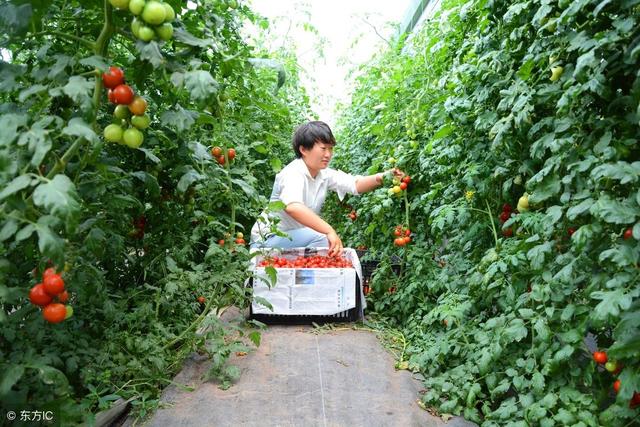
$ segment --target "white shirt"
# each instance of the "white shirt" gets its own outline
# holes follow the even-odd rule
[[[328,190],[335,191],[341,201],[347,193],[357,195],[356,180],[361,176],[354,176],[338,170],[327,168],[320,170],[316,177],[312,177],[303,159],[299,158],[294,160],[282,169],[276,176],[269,202],[280,201],[287,205],[294,202],[301,203],[319,215],[326,197]],[[281,218],[277,228],[281,231],[286,231],[304,227],[283,210],[270,214]],[[269,234],[271,225],[268,219],[264,222],[259,219],[251,229],[251,242],[262,241],[261,233],[264,237]],[[265,211],[260,216],[266,218]]]

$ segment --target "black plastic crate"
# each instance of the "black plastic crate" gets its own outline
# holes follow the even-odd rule
[[[354,322],[361,319],[359,313],[362,313],[362,303],[360,291],[360,280],[356,274],[355,295],[356,306],[351,309],[331,315],[299,315],[277,314],[253,314],[252,305],[249,306],[249,318],[259,321],[266,324],[277,324],[296,325],[316,323],[317,324],[349,322]],[[249,286],[253,288],[253,277],[249,281]]]

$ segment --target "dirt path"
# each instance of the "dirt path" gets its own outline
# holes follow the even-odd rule
[[[194,386],[195,390],[190,392],[171,386],[164,391],[162,400],[168,407],[157,411],[144,426],[349,426],[474,426],[462,419],[451,419],[447,423],[423,410],[416,404],[422,384],[407,371],[395,371],[393,358],[382,346],[376,336],[371,332],[348,329],[317,333],[311,326],[271,326],[263,333],[260,347],[246,356],[233,356],[231,362],[242,370],[240,380],[227,390],[221,390],[214,382],[204,382],[200,379],[209,367],[208,358],[190,359],[175,379],[176,383]]]

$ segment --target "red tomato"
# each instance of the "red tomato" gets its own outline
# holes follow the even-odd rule
[[[399,237],[402,235],[402,231],[401,229],[397,227],[394,231],[394,236]]]
[[[629,407],[633,409],[634,408],[638,406],[640,406],[640,392],[634,392],[634,393],[631,400],[630,399]]]
[[[112,89],[124,83],[124,74],[122,69],[118,67],[111,66],[107,72],[103,73],[102,77],[104,85],[107,89]]]
[[[608,358],[606,352],[602,351],[597,351],[593,353],[593,359],[596,363],[600,364],[604,364],[607,362]]]
[[[509,229],[503,230],[502,234],[506,237],[512,237],[513,235],[513,230],[511,228],[507,228]]]
[[[621,381],[622,380],[618,379],[613,383],[613,388],[616,394],[618,393],[621,385]]]
[[[406,190],[408,185],[406,184],[408,183],[402,182],[401,181],[400,186],[399,184],[401,190]]]
[[[506,203],[508,204],[504,204],[502,210],[504,212],[512,212],[512,208],[510,204]]]
[[[628,228],[624,231],[623,236],[624,240],[627,240],[633,237],[632,228]]]
[[[404,235],[406,236],[410,236],[411,232],[410,229],[406,228],[408,229],[405,229]]]
[[[59,294],[64,291],[64,281],[59,274],[52,274],[45,277],[43,281],[44,289],[49,295],[54,296]]]
[[[199,296],[197,299],[197,300],[200,304],[204,304],[206,300],[204,296]]]
[[[575,228],[571,227],[567,230],[569,236],[571,237],[575,232],[576,231]]]
[[[48,322],[53,323],[60,323],[65,319],[67,312],[65,305],[58,303],[51,303],[44,308],[43,312],[43,316]]]
[[[224,165],[225,163],[225,159],[224,155],[221,155],[217,157],[217,161],[220,165]]]
[[[233,148],[229,148],[227,154],[229,161],[231,161],[235,158],[236,154],[236,150]]]
[[[500,221],[504,223],[505,222],[509,219],[510,215],[510,212],[503,211],[500,215]]]
[[[402,182],[408,185],[411,181],[411,180],[410,176],[407,175],[402,178]]]
[[[409,236],[405,236],[403,239],[403,245],[405,245],[411,242],[411,237]]]
[[[57,298],[60,303],[64,303],[68,301],[69,297],[69,295],[67,291],[65,290],[57,296]]]
[[[40,306],[45,306],[52,302],[52,297],[46,292],[43,284],[39,283],[32,287],[29,293],[29,299],[32,304]]]
[[[135,96],[134,92],[131,87],[125,84],[121,84],[113,89],[113,97],[116,104],[120,104],[127,105],[131,104]]]
[[[216,146],[212,148],[211,153],[213,157],[218,158],[222,153],[222,149],[218,146]]]
[[[50,275],[56,274],[56,270],[54,268],[50,267],[51,268],[47,268],[43,273],[43,279]]]
[[[113,90],[109,89],[107,93],[108,97],[108,99],[111,103],[116,104],[118,104],[117,103],[115,99],[114,92]]]

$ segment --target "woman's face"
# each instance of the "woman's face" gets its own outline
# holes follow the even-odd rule
[[[318,141],[317,141],[311,149],[307,149],[301,146],[300,150],[303,159],[310,171],[313,177],[321,170],[326,168],[328,166],[333,154],[333,145]]]

